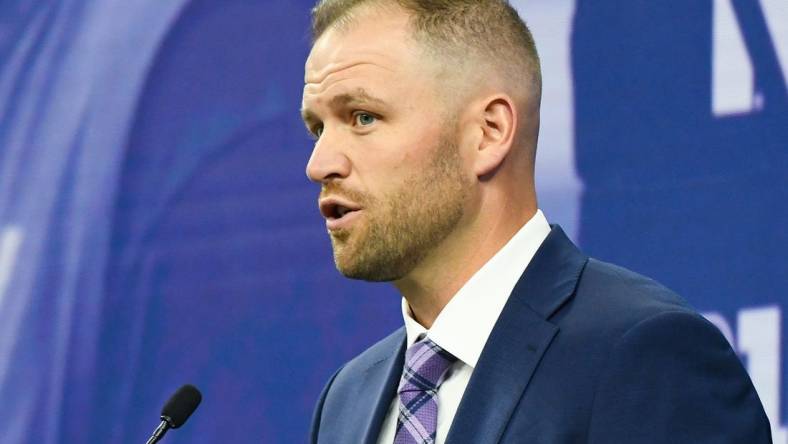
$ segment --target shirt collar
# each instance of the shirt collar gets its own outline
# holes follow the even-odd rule
[[[429,331],[412,318],[407,300],[402,299],[402,310],[407,336],[407,346],[411,345],[424,335],[466,364],[474,368],[493,328],[510,294],[523,272],[550,231],[550,226],[541,210],[537,210],[536,214],[484,265],[471,277],[442,310]]]

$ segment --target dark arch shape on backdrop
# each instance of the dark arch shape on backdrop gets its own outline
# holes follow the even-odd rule
[[[308,2],[235,0],[219,3],[201,0],[190,3],[166,37],[151,67],[129,136],[114,216],[101,347],[105,354],[96,371],[104,381],[119,380],[121,385],[99,394],[97,405],[112,405],[125,420],[125,429],[113,431],[113,440],[146,430],[162,399],[181,383],[190,381],[202,388],[206,399],[190,425],[167,439],[185,442],[251,441],[298,442],[305,440],[314,400],[332,371],[377,338],[396,328],[398,299],[386,288],[346,282],[333,268],[328,240],[314,204],[318,189],[302,173],[311,148],[298,114],[308,40]]]

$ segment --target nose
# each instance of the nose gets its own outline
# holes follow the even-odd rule
[[[332,141],[326,131],[322,135],[315,145],[306,167],[306,173],[310,180],[317,183],[325,183],[333,179],[338,179],[345,178],[350,174],[351,166],[351,162],[338,146],[337,141]]]

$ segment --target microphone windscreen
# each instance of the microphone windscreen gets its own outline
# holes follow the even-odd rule
[[[192,385],[188,384],[178,389],[167,402],[162,409],[161,416],[169,418],[169,423],[172,428],[177,428],[183,425],[201,402],[202,396],[198,389]]]

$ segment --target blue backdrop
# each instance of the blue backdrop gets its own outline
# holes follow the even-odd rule
[[[201,388],[205,401],[186,426],[166,438],[170,443],[261,442],[305,442],[313,403],[326,379],[339,365],[401,324],[398,294],[388,286],[346,281],[335,271],[323,222],[316,208],[317,189],[303,174],[312,147],[299,116],[304,61],[309,51],[309,0],[137,0],[13,0],[0,3],[0,443],[143,443],[156,423],[162,402],[187,381]],[[777,0],[631,1],[513,1],[533,26],[545,63],[545,131],[540,147],[544,208],[550,220],[564,225],[587,252],[659,279],[682,294],[723,330],[751,373],[773,423],[775,441],[784,444],[782,306],[788,302],[788,172],[788,9]],[[566,92],[567,104],[551,101],[551,89]],[[552,114],[566,116],[565,124],[550,126]]]

